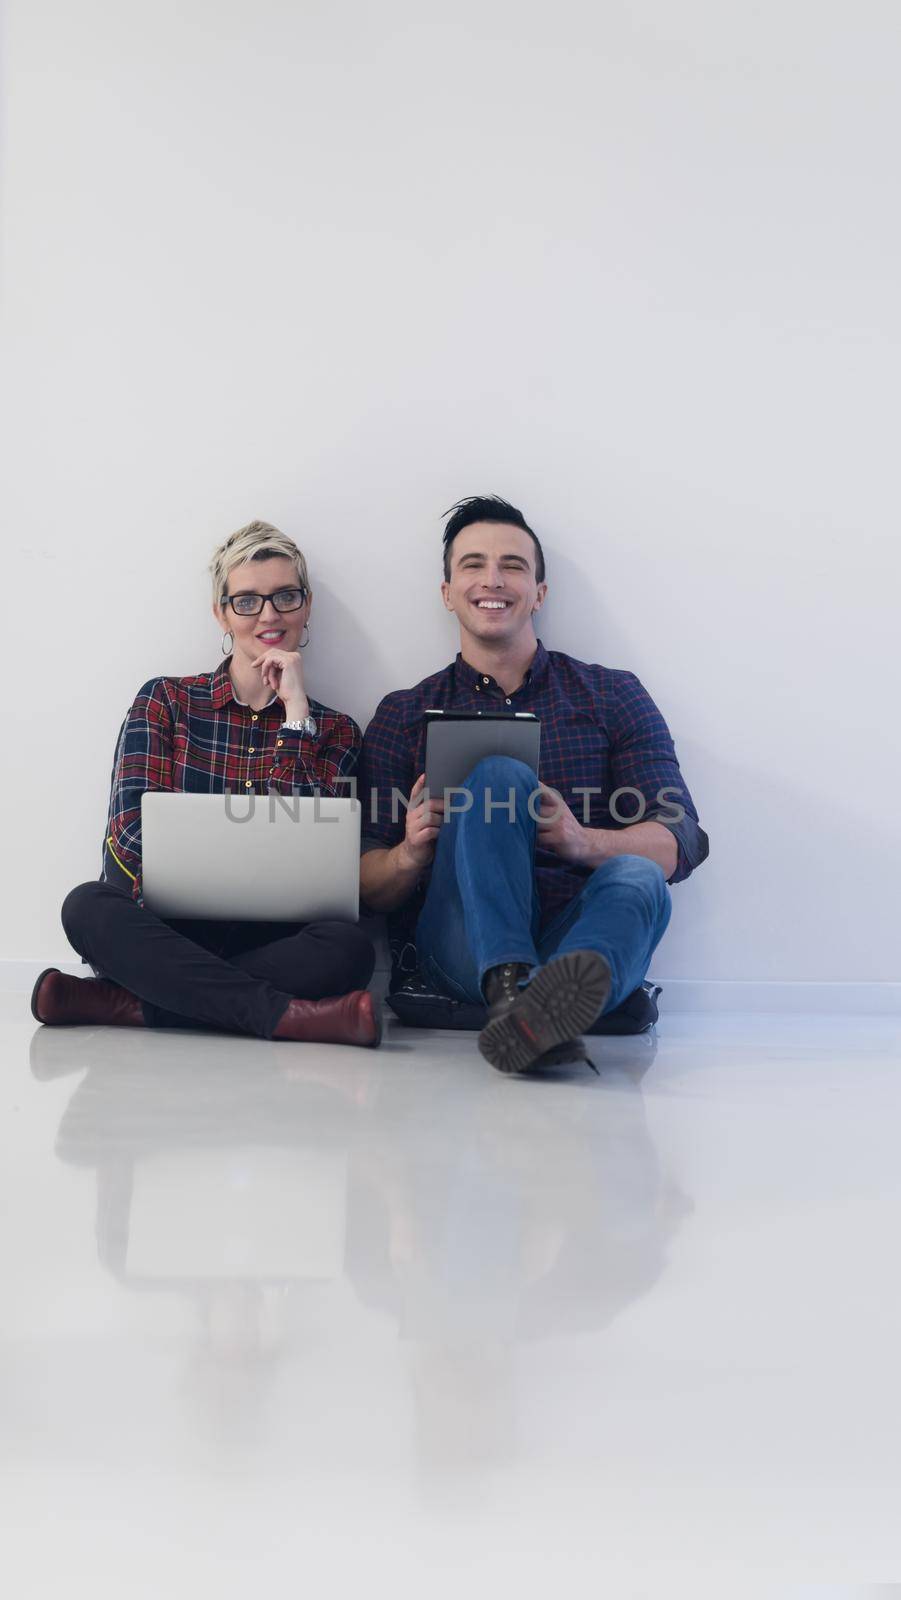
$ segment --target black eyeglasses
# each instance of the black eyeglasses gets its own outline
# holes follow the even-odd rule
[[[261,613],[266,600],[271,600],[276,611],[280,613],[287,613],[301,608],[307,597],[307,591],[302,587],[289,587],[266,595],[250,592],[244,592],[233,595],[223,595],[221,602],[224,608],[230,604],[237,615],[244,616],[254,616]]]

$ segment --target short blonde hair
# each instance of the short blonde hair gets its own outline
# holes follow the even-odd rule
[[[229,574],[235,568],[251,560],[261,560],[274,557],[284,557],[293,562],[297,571],[299,585],[309,594],[310,588],[308,570],[304,556],[291,538],[267,522],[255,520],[231,534],[214,552],[209,568],[212,579],[214,604],[219,605],[226,591]]]

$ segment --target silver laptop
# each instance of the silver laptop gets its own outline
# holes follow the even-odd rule
[[[476,713],[429,710],[425,712],[426,726],[425,770],[427,787],[431,795],[440,799],[448,789],[461,787],[478,762],[488,756],[503,755],[522,761],[537,773],[540,747],[540,719],[533,713]]]
[[[142,795],[143,891],[146,906],[166,918],[307,922],[320,919],[359,920],[360,805],[353,799],[265,794],[217,795],[147,792]]]

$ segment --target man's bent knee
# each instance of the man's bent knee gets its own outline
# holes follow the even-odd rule
[[[472,785],[506,787],[527,784],[530,790],[538,783],[536,772],[525,763],[515,758],[501,755],[483,757],[472,770],[465,780],[465,787]]]
[[[631,883],[658,896],[666,895],[668,886],[663,868],[656,862],[646,857],[629,854],[612,856],[592,873],[592,882],[609,882],[613,879]]]
[[[512,757],[499,755],[482,758],[463,782],[462,788],[469,795],[472,814],[487,822],[493,821],[496,816],[514,821],[524,820],[529,814],[530,798],[539,794],[539,781],[535,772],[527,764]],[[537,811],[531,820],[537,822]]]

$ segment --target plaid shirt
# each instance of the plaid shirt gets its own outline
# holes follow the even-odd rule
[[[361,730],[351,718],[310,699],[310,711],[319,726],[315,738],[282,728],[285,708],[275,695],[259,712],[234,698],[227,659],[215,671],[181,678],[155,678],[141,687],[120,731],[115,754],[104,854],[103,877],[131,884],[134,898],[141,899],[141,795],[149,790],[201,793],[281,793],[350,796],[352,788],[339,780],[354,777],[362,743]]]
[[[462,711],[534,712],[541,720],[539,780],[558,791],[577,817],[592,827],[620,830],[634,820],[658,820],[675,835],[678,847],[677,868],[668,882],[681,882],[707,857],[709,846],[678,765],[674,744],[664,718],[637,677],[631,672],[586,664],[560,652],[547,652],[541,642],[523,684],[508,697],[492,677],[480,674],[458,654],[454,663],[408,690],[391,693],[381,701],[365,736],[360,782],[363,805],[363,850],[395,846],[404,835],[404,810],[392,824],[391,791],[395,788],[407,796],[425,764],[424,711],[429,708]],[[590,872],[540,848],[536,852],[536,872],[543,922],[547,922],[579,892]],[[641,791],[647,807],[638,819],[639,799],[631,793],[617,796],[613,815],[609,803],[616,790],[628,787]],[[684,806],[685,816],[678,822],[670,819],[675,805]],[[574,791],[591,787],[603,792],[586,797]],[[671,791],[658,802],[660,789]]]

